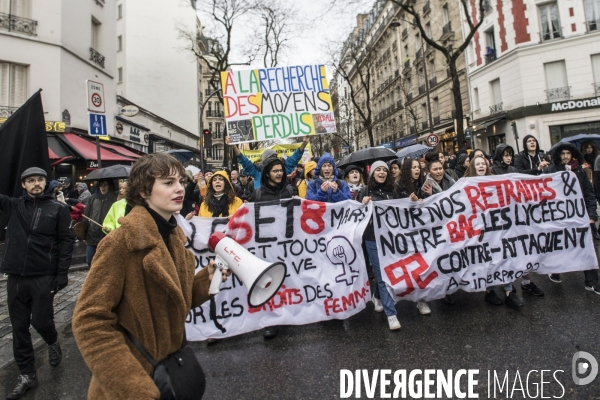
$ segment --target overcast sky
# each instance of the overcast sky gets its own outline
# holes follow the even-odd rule
[[[356,23],[356,13],[361,12],[366,12],[370,10],[373,4],[373,0],[361,0],[359,4],[351,8],[344,6],[342,10],[329,8],[330,0],[281,0],[294,6],[297,12],[294,21],[297,25],[297,33],[289,43],[290,48],[280,60],[279,65],[326,64],[330,61],[326,51],[327,45],[343,42]],[[245,20],[234,26],[234,44],[237,50],[233,56],[241,60],[242,56],[241,50],[244,46],[244,42],[253,25],[252,21]],[[203,25],[207,27],[205,34],[209,35],[211,30],[211,20],[199,9],[198,14]],[[336,0],[341,3],[346,3],[347,0]]]

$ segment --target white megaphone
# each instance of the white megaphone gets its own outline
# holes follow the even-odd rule
[[[218,232],[212,234],[209,239],[209,247],[216,254],[215,261],[217,270],[214,275],[210,285],[209,294],[214,295],[219,292],[222,281],[222,274],[218,273],[224,269],[231,269],[235,274],[244,284],[248,289],[248,302],[251,307],[259,307],[266,303],[275,295],[282,285],[287,271],[286,264],[282,262],[270,263],[259,259],[231,238],[223,233]]]

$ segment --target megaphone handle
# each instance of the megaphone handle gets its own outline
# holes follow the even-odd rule
[[[217,266],[216,267],[216,268],[210,284],[209,290],[209,294],[213,295],[218,294],[220,290],[220,286],[222,282],[222,269]]]

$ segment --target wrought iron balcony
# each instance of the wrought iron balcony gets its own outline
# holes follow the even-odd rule
[[[105,56],[104,56],[97,51],[91,47],[90,48],[90,60],[101,66],[103,68],[105,68],[104,61],[105,63]]]
[[[18,32],[33,36],[37,36],[36,30],[38,22],[34,20],[29,19],[13,15],[12,14],[0,13],[0,29],[5,29],[5,30]]]
[[[496,55],[495,50],[493,53],[487,54],[483,57],[485,57],[485,63],[486,65],[496,60]]]
[[[424,4],[423,9],[423,16],[424,16],[431,11],[430,2],[428,1]]]
[[[600,96],[600,83],[596,82],[592,85],[594,85],[595,91],[596,96]]]
[[[15,107],[5,106],[0,105],[0,118],[7,118],[11,116],[18,108],[19,107]]]
[[[440,120],[440,116],[435,116],[437,117],[433,117],[433,123],[434,125],[438,125],[439,124],[441,119]]]
[[[425,85],[423,85],[425,84],[421,85],[418,87],[418,91],[420,95],[421,94],[425,93]]]
[[[569,100],[571,96],[570,95],[570,86],[565,87],[556,88],[545,90],[548,103],[549,102],[551,102],[563,100]]]
[[[206,116],[209,117],[222,118],[224,113],[223,112],[223,111],[210,109],[206,111]]]
[[[501,102],[499,103],[489,107],[490,109],[490,114],[494,114],[499,113],[503,111],[503,102]]]
[[[436,78],[435,76],[430,79],[429,80],[429,84],[430,88],[436,86],[437,84],[437,76]]]

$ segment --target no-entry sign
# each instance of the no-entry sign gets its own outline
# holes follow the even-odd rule
[[[104,95],[103,88],[103,84],[91,80],[87,80],[87,97],[88,111],[96,113],[105,113]]]

